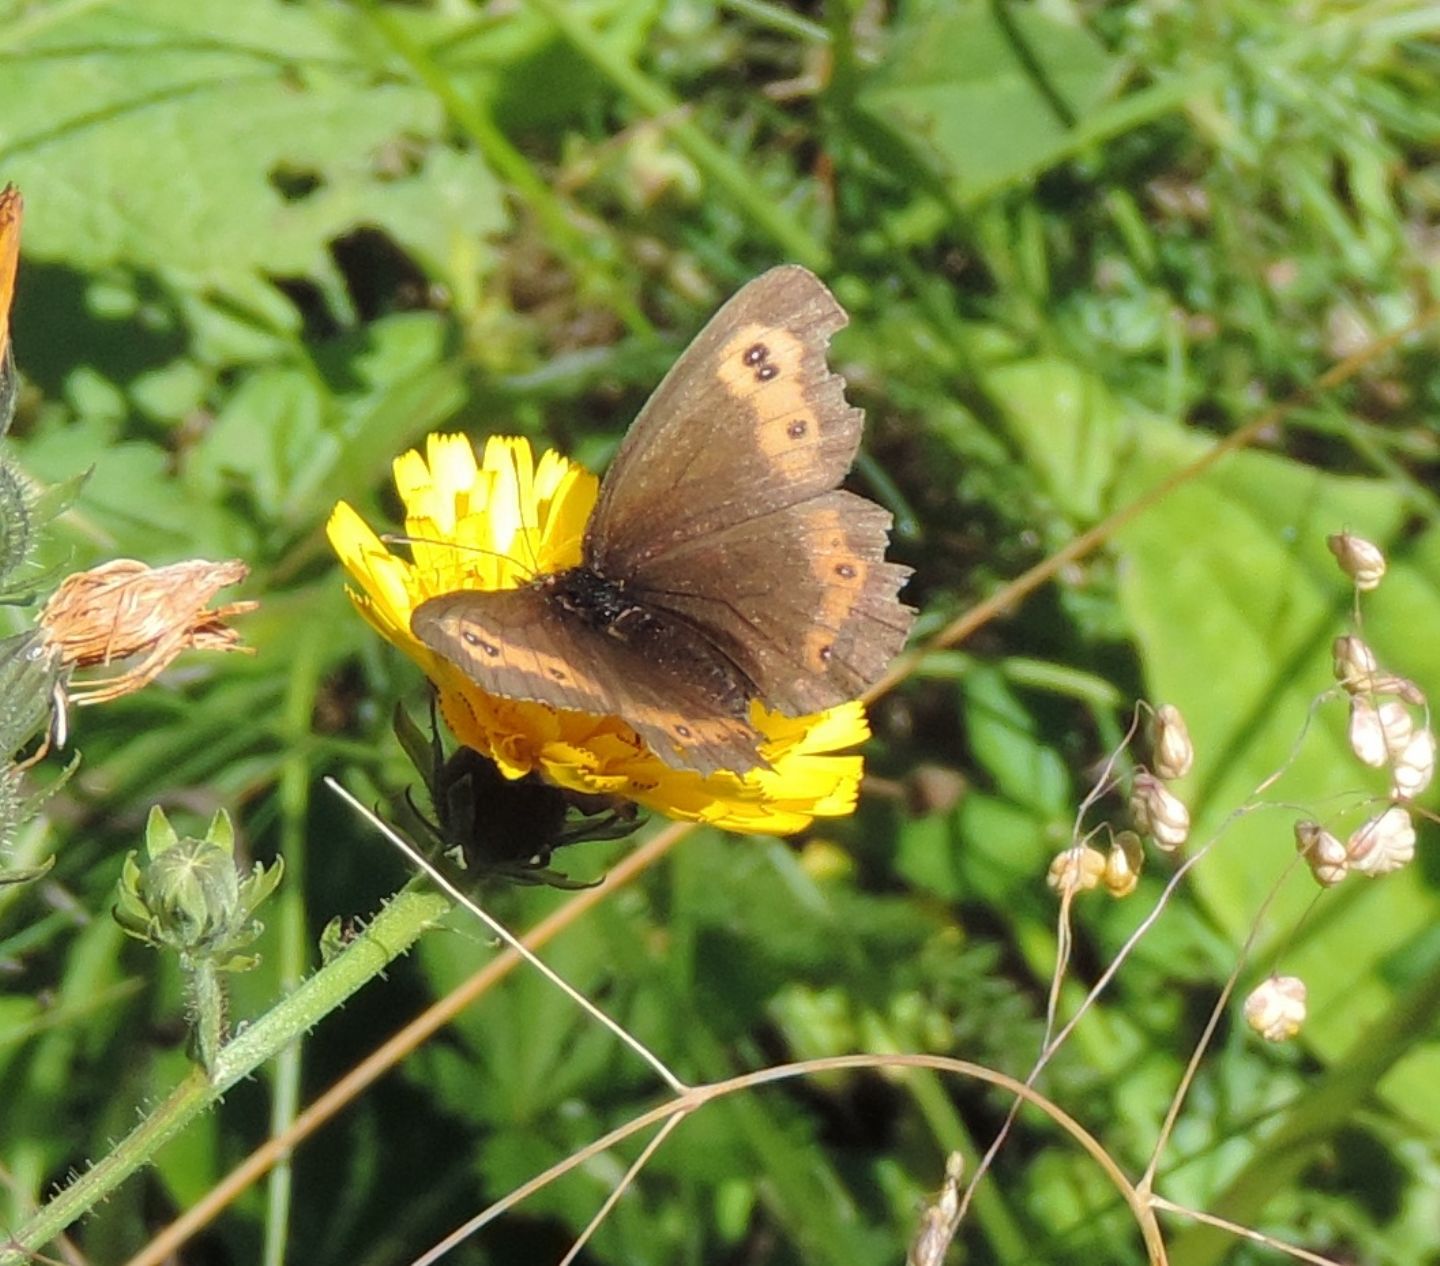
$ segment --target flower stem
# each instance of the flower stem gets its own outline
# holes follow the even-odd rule
[[[310,1029],[407,950],[451,905],[442,895],[406,887],[391,900],[355,942],[272,1009],[217,1050],[210,1076],[197,1067],[141,1124],[112,1151],[42,1208],[0,1247],[0,1266],[25,1266],[50,1241],[113,1192],[122,1181],[152,1160],[159,1148],[220,1099],[225,1091]]]
[[[219,971],[212,959],[202,957],[187,963],[188,988],[193,1015],[195,1052],[203,1069],[213,1078],[216,1071],[224,1034],[226,998]]]

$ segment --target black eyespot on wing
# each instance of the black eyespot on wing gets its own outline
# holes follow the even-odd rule
[[[776,365],[768,363],[763,363],[756,369],[755,376],[756,380],[762,383],[770,381],[779,375],[779,369]]]
[[[746,365],[752,367],[765,361],[769,355],[769,349],[764,343],[756,343],[747,349],[742,359]]]
[[[471,630],[464,630],[461,634],[462,639],[469,645],[477,648],[492,658],[497,658],[500,654],[500,647],[485,640]]]
[[[791,439],[798,440],[803,438],[808,433],[808,419],[800,418],[790,422],[787,427],[787,434]]]

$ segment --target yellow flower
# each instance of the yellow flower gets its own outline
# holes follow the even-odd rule
[[[853,812],[863,764],[861,756],[841,753],[869,736],[863,705],[856,701],[805,717],[789,718],[752,701],[750,721],[763,738],[760,750],[771,767],[706,775],[670,767],[646,747],[625,721],[491,695],[413,636],[409,625],[414,608],[432,597],[466,588],[486,591],[516,587],[533,577],[579,564],[584,528],[599,491],[597,478],[552,451],[535,461],[526,439],[491,437],[478,466],[473,447],[464,436],[431,435],[424,455],[412,450],[394,462],[395,483],[406,509],[405,533],[411,540],[412,562],[392,553],[346,502],[337,503],[327,526],[328,538],[357,587],[350,595],[366,621],[419,665],[437,687],[442,713],[457,739],[492,759],[510,779],[538,770],[555,784],[578,791],[623,797],[675,818],[704,822],[734,831],[786,834],[802,830],[817,816],[842,816]]]

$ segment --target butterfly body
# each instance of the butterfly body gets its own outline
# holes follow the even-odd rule
[[[856,696],[877,678],[904,641],[914,614],[895,597],[909,570],[884,560],[891,516],[870,501],[837,488],[857,451],[862,420],[824,360],[829,336],[847,321],[843,311],[813,274],[792,265],[763,274],[725,305],[682,356],[636,419],[604,479],[584,539],[581,565],[499,592],[459,591],[421,603],[411,620],[414,634],[492,693],[626,720],[662,760],[681,769],[744,771],[764,764],[748,714],[752,698],[792,716],[821,710]]]

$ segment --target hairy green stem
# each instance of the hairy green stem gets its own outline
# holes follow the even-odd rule
[[[226,1000],[218,969],[212,959],[202,958],[186,964],[196,1054],[202,1068],[213,1076],[219,1059],[224,1035]]]
[[[112,1193],[122,1181],[153,1160],[157,1150],[221,1098],[226,1090],[287,1047],[408,950],[421,934],[449,909],[449,900],[436,893],[406,888],[396,895],[348,948],[257,1021],[242,1030],[218,1051],[212,1077],[198,1068],[106,1156],[43,1207],[0,1248],[0,1266],[27,1266],[45,1245]]]

